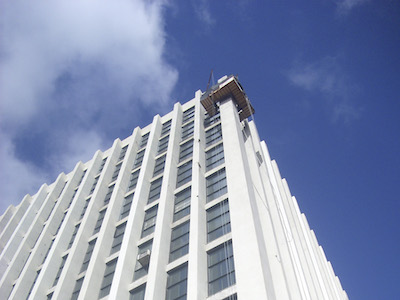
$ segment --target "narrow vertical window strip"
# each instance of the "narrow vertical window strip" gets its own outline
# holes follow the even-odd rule
[[[115,258],[115,259],[107,263],[100,290],[99,299],[104,297],[108,295],[111,289],[111,287],[117,263],[118,258]]]
[[[140,149],[146,146],[147,144],[150,132],[147,133],[142,136],[141,142],[139,146],[139,150]]]
[[[208,295],[210,296],[226,288],[235,284],[235,270],[234,266],[233,255],[232,243],[233,242],[229,241],[212,250],[208,254]]]
[[[125,197],[123,205],[121,209],[120,217],[119,220],[121,220],[129,215],[133,199],[134,195],[134,193],[133,193]]]
[[[181,137],[181,141],[183,141],[187,139],[193,135],[194,131],[194,121],[193,121],[189,123],[188,124],[183,126],[182,129]]]
[[[189,231],[190,225],[189,221],[186,222],[172,229],[171,236],[170,251],[169,262],[171,262],[187,254],[189,250]]]
[[[141,150],[136,154],[136,157],[133,165],[132,170],[137,168],[141,166],[143,161],[143,158],[145,153],[145,149]]]
[[[223,144],[221,143],[207,151],[206,154],[206,171],[208,171],[224,163],[224,155]]]
[[[111,198],[115,185],[114,183],[112,186],[108,187],[108,189],[107,193],[103,202],[103,205],[107,205],[109,202]]]
[[[227,192],[227,184],[226,179],[225,168],[222,169],[217,171],[206,178],[206,198],[207,202],[209,202],[223,195]]]
[[[186,183],[191,181],[192,175],[192,161],[189,161],[178,167],[177,177],[176,188],[177,188],[185,184]]]
[[[57,284],[60,277],[66,261],[68,256],[68,254],[64,256],[63,256],[57,273],[52,286],[58,285]]]
[[[180,192],[175,195],[174,212],[173,220],[174,222],[184,217],[190,213],[190,209],[191,191],[191,187],[189,187],[184,190]]]
[[[79,187],[82,182],[85,175],[87,171],[88,170],[84,170],[82,175],[76,187],[76,188]]]
[[[138,246],[138,252],[137,259],[135,267],[133,280],[136,280],[143,277],[143,276],[147,275],[149,265],[150,261],[153,240],[150,240]]]
[[[122,161],[116,165],[110,182],[111,182],[115,181],[118,177],[120,170],[122,166]]]
[[[145,215],[141,237],[142,238],[154,232],[155,227],[156,223],[157,212],[158,210],[158,205],[155,205],[155,206],[146,211]]]
[[[126,222],[116,227],[114,235],[114,237],[111,250],[110,255],[119,251],[121,247],[122,241],[123,239],[126,226],[127,223]]]
[[[138,181],[138,178],[140,173],[140,169],[138,170],[137,170],[132,173],[131,174],[130,181],[127,192],[131,191],[131,190],[135,189]]]
[[[214,206],[207,210],[207,242],[210,242],[230,232],[231,231],[230,220],[228,200],[227,199],[220,202]]]
[[[167,283],[166,296],[166,300],[186,300],[187,298],[187,286],[188,268],[187,264],[184,264],[184,265],[177,268],[168,272]]]
[[[162,125],[161,134],[161,136],[163,136],[168,133],[169,133],[169,132],[171,128],[172,119],[171,121],[171,119],[169,120]]]
[[[97,185],[100,175],[97,175],[95,178],[95,179],[93,183],[90,191],[89,194],[90,195],[93,193]]]
[[[219,124],[206,131],[206,146],[209,146],[213,144],[222,139],[222,135],[221,124]]]
[[[105,214],[106,214],[107,209],[102,209],[104,210],[99,211],[99,213],[97,221],[95,225],[94,232],[93,230],[93,235],[99,232],[103,222]]]
[[[45,261],[54,243],[54,239],[55,241],[54,237],[51,241],[51,242],[47,250],[45,255],[44,256],[41,264],[44,264]]]
[[[163,173],[165,165],[166,155],[164,155],[156,159],[153,175],[153,177],[154,177],[162,173]]]
[[[73,234],[68,245],[67,249],[70,249],[72,246],[75,239],[80,226],[80,223],[75,226]]]
[[[121,150],[118,160],[119,161],[123,160],[125,156],[127,151],[128,145],[127,145],[125,146],[124,146]]]
[[[92,254],[96,243],[96,238],[88,243],[88,247],[82,264],[80,272],[86,271],[89,264],[91,257]]]
[[[183,114],[182,120],[182,124],[184,124],[188,122],[194,118],[195,110],[195,106],[192,107],[184,111]]]
[[[107,159],[107,157],[103,159],[99,169],[98,173],[99,175],[102,171],[106,163]]]
[[[193,151],[193,139],[192,139],[187,142],[186,142],[180,146],[180,150],[179,161],[180,162],[190,157],[192,157]]]
[[[159,197],[161,192],[162,182],[163,177],[161,177],[151,182],[149,194],[148,200],[148,204],[153,202],[157,200]]]
[[[169,135],[168,135],[164,137],[159,140],[158,150],[157,151],[157,155],[164,153],[166,151],[167,151],[169,140]]]
[[[218,123],[220,120],[220,114],[219,112],[217,113],[213,116],[209,116],[207,112],[206,115],[204,122],[204,127],[207,128],[214,124]]]
[[[135,290],[130,291],[130,296],[129,300],[144,300],[146,287],[146,284],[144,284],[140,286],[139,287],[134,289]]]
[[[76,282],[72,293],[71,300],[77,300],[83,283],[84,277],[80,277],[82,278],[79,278]]]
[[[86,199],[85,204],[82,210],[79,220],[81,220],[84,216],[86,212],[88,206],[91,200],[91,198],[87,198],[89,199]]]

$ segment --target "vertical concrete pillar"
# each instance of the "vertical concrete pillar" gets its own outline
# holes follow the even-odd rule
[[[241,128],[237,111],[234,101],[231,99],[227,99],[220,105],[220,109],[224,147],[227,180],[232,232],[232,239],[237,287],[238,299],[268,299],[262,262],[259,247],[263,247],[263,243],[259,240],[262,235],[259,231],[257,219],[256,208],[254,201],[255,197],[251,181],[251,176],[247,160]],[[253,274],[251,277],[247,274]]]

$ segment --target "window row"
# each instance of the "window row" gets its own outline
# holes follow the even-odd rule
[[[233,256],[232,242],[228,241],[211,250],[207,254],[208,278],[208,295],[211,296],[235,284],[236,283],[235,274],[235,270]],[[186,263],[168,272],[167,277],[166,296],[166,300],[183,300],[187,299],[188,264]],[[145,285],[143,285],[130,292],[130,299],[140,300],[144,299],[145,291]],[[141,270],[143,270],[143,266],[137,263],[137,269],[135,269],[135,275]],[[237,299],[236,293],[226,299]],[[136,278],[140,278],[147,274],[147,270],[145,270],[143,275]]]

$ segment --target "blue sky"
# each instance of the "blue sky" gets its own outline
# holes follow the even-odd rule
[[[97,149],[108,149],[116,137],[123,139],[136,127],[150,124],[153,114],[169,112],[176,101],[184,102],[192,98],[197,89],[205,90],[212,69],[216,80],[226,74],[237,74],[257,112],[254,117],[261,138],[266,140],[272,157],[277,160],[282,176],[287,179],[292,192],[309,221],[351,300],[400,299],[400,203],[398,193],[400,178],[400,103],[399,99],[400,59],[400,2],[392,0],[347,0],[269,1],[242,0],[236,1],[199,1],[83,0],[42,0],[29,3],[19,0],[0,2],[0,214],[11,204],[18,204],[26,193],[34,194],[43,182],[52,183],[60,172],[70,172],[79,160],[88,161]]]

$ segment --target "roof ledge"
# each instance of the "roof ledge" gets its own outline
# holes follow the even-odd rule
[[[228,98],[232,98],[236,105],[239,113],[240,122],[252,115],[255,111],[243,89],[236,76],[230,75],[232,76],[225,76],[220,79],[217,84],[213,86],[204,93],[201,98],[201,103],[211,117],[217,113],[217,103],[221,102]]]

